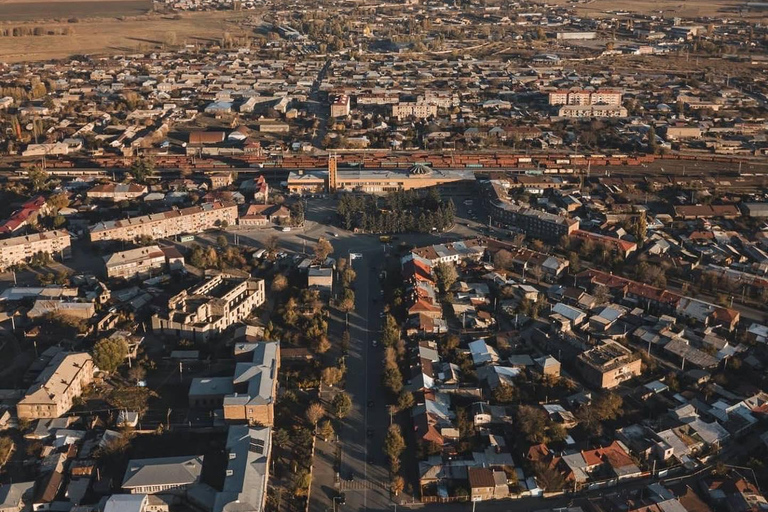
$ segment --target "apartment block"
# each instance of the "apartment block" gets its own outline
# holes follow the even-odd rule
[[[569,118],[598,118],[602,117],[609,118],[609,117],[616,118],[627,117],[628,113],[627,109],[620,105],[563,105],[558,112],[558,116]]]
[[[527,235],[547,240],[556,241],[561,237],[570,235],[579,228],[579,221],[563,216],[550,213],[514,203],[508,199],[508,193],[501,181],[490,181],[484,199],[489,212],[494,222],[522,231]]]
[[[236,277],[225,274],[219,274],[197,286],[171,297],[168,302],[167,312],[152,316],[152,326],[153,330],[183,338],[205,341],[221,333],[232,325],[248,318],[254,309],[265,302],[265,289],[264,280]]]
[[[234,425],[229,427],[226,445],[226,449],[228,453],[228,462],[222,491],[216,494],[212,510],[214,512],[252,511],[257,512],[264,510],[267,496],[267,485],[269,477],[269,468],[271,452],[271,427],[249,427],[245,425]]]
[[[437,105],[424,103],[407,102],[392,105],[392,116],[399,120],[405,119],[411,117],[423,119],[436,116],[438,111]]]
[[[560,90],[549,93],[549,105],[573,105],[578,106],[601,105],[610,105],[617,106],[621,105],[622,97],[622,93],[617,91],[609,90],[598,90],[594,91],[586,90]]]
[[[220,226],[224,223],[231,225],[236,224],[238,217],[237,205],[232,202],[214,202],[182,209],[176,209],[149,215],[121,220],[102,222],[90,227],[90,238],[92,242],[111,240],[132,240],[142,236],[146,236],[156,239],[168,237],[186,233],[193,234],[199,233],[205,230]]]
[[[71,241],[69,233],[65,230],[54,230],[28,235],[4,239],[0,240],[0,269],[6,269],[11,266],[25,262],[34,255],[38,253],[45,253],[53,255],[58,255],[65,259],[69,257],[71,253]]]
[[[346,95],[339,95],[332,98],[330,105],[330,117],[344,117],[349,115],[350,111],[350,97]]]
[[[134,277],[144,277],[150,275],[154,269],[164,269],[166,262],[166,257],[160,247],[155,245],[114,253],[109,256],[104,256],[106,273],[107,277],[112,278],[119,278],[130,279]]]
[[[604,344],[583,352],[577,357],[576,365],[583,377],[592,387],[603,389],[611,389],[625,381],[637,376],[641,375],[641,359],[629,349],[613,341],[605,341]]]
[[[56,418],[67,412],[72,406],[73,400],[81,395],[84,388],[93,381],[94,365],[92,357],[86,353],[72,353],[60,352],[54,356],[29,389],[24,397],[17,405],[17,414],[20,419],[27,419]]]

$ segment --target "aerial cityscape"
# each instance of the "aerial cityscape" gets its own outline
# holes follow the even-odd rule
[[[0,16],[0,512],[384,512],[768,512],[768,53],[768,2],[745,0],[286,0],[1,0]]]

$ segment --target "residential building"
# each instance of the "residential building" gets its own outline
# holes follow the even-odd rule
[[[332,118],[349,116],[350,110],[350,97],[346,95],[339,95],[332,98],[330,104],[330,115]]]
[[[602,389],[611,389],[625,381],[640,375],[642,363],[641,359],[629,349],[613,341],[606,340],[603,344],[582,353],[577,357],[576,365],[585,380],[592,386]]]
[[[99,184],[90,189],[87,193],[87,197],[99,200],[114,202],[129,201],[137,199],[147,194],[149,189],[144,185],[133,183],[124,184],[122,183],[107,183],[105,184]]]
[[[493,470],[488,468],[470,467],[467,470],[470,489],[471,501],[486,501],[486,500],[507,498],[509,495],[509,489],[506,474],[500,470]]]
[[[16,211],[4,222],[0,226],[0,234],[8,234],[13,233],[28,225],[36,219],[40,215],[44,215],[50,212],[50,208],[44,196],[40,195],[32,198],[24,203],[20,209]]]
[[[90,238],[91,242],[110,240],[132,240],[144,236],[156,239],[168,237],[180,234],[196,234],[209,229],[227,224],[232,225],[236,224],[238,216],[236,203],[214,202],[182,209],[176,209],[149,215],[121,220],[101,222],[90,227]]]
[[[395,117],[398,121],[412,117],[424,119],[437,116],[438,108],[435,104],[412,102],[404,102],[392,105],[392,117]]]
[[[35,483],[33,480],[26,482],[20,482],[7,484],[0,486],[0,512],[21,512],[26,509],[24,504],[30,500]]]
[[[229,427],[226,445],[226,449],[228,453],[228,462],[222,491],[217,493],[215,497],[212,512],[263,512],[266,503],[271,451],[271,427],[249,427],[245,425],[234,425]]]
[[[34,234],[4,239],[0,240],[0,269],[4,270],[10,267],[27,261],[36,254],[41,253],[59,256],[63,259],[67,259],[71,253],[71,239],[69,233],[65,230],[54,230]]]
[[[107,277],[112,278],[119,278],[130,279],[134,277],[145,277],[151,275],[153,270],[158,269],[163,269],[166,264],[166,257],[164,252],[156,245],[152,245],[115,253],[109,256],[104,256],[106,273]]]
[[[625,107],[618,105],[601,105],[594,104],[590,105],[565,105],[559,108],[558,113],[558,117],[573,118],[601,118],[599,117],[613,118],[628,117],[628,112]]]
[[[562,90],[549,93],[549,105],[574,105],[578,106],[605,105],[620,106],[622,99],[622,93],[618,91],[606,90]]]
[[[133,459],[128,462],[121,488],[132,494],[153,494],[167,492],[177,492],[199,482],[203,464],[204,456],[188,456],[140,459]]]
[[[270,426],[274,425],[274,406],[278,386],[277,378],[280,362],[280,348],[278,342],[260,342],[249,344],[239,344],[238,348],[240,361],[236,365],[233,380],[234,392],[223,397],[223,404],[224,420],[238,422],[246,421],[250,426],[256,424]]]
[[[317,288],[323,295],[330,296],[332,292],[333,278],[333,268],[324,268],[316,266],[312,266],[308,270],[307,284],[308,288]]]
[[[575,230],[579,229],[579,220],[550,213],[514,203],[508,199],[508,194],[502,182],[492,180],[486,188],[488,193],[484,198],[489,212],[496,223],[520,230],[527,235],[552,241],[557,241],[563,236],[571,235]]]
[[[157,314],[152,317],[152,326],[153,330],[193,340],[207,340],[221,333],[232,325],[249,317],[254,309],[265,302],[264,280],[236,277],[226,274],[218,274],[203,283],[169,298],[167,312]]]
[[[72,407],[74,399],[81,395],[85,387],[93,381],[94,365],[92,357],[86,353],[75,353],[59,352],[51,360],[16,406],[19,419],[57,418],[68,411]]]

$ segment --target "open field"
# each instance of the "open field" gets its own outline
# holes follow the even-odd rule
[[[60,0],[31,1],[17,0],[0,0],[0,21],[23,21],[57,19],[132,16],[144,14],[152,9],[152,0],[109,0],[105,1],[87,0],[64,1]]]
[[[589,0],[584,3],[574,3],[569,0],[552,0],[547,3],[573,7],[579,15],[594,17],[599,17],[605,11],[624,11],[637,12],[643,14],[662,14],[666,17],[673,17],[677,16],[693,18],[698,17],[720,17],[759,19],[768,19],[768,11],[755,11],[739,13],[739,9],[745,6],[747,0],[648,0],[644,1],[622,0]]]
[[[47,29],[66,27],[75,32],[70,35],[56,35],[9,37],[0,37],[0,62],[36,61],[63,58],[79,54],[112,54],[161,49],[172,33],[177,45],[198,43],[203,44],[221,39],[225,31],[236,37],[254,34],[243,24],[249,17],[249,12],[207,12],[183,14],[179,20],[167,15],[153,14],[125,19],[90,19],[75,23],[58,22],[42,23],[0,23],[0,27],[31,26],[43,26]]]

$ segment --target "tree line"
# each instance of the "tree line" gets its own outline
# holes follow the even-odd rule
[[[441,231],[451,227],[454,221],[455,206],[451,200],[443,201],[437,189],[430,189],[426,194],[415,191],[399,191],[391,192],[384,198],[368,195],[345,194],[341,196],[337,209],[337,213],[343,227],[348,230],[357,229],[374,233],[393,233],[416,232],[426,233],[435,230]]]
[[[37,26],[33,27],[25,26],[20,27],[4,28],[0,29],[0,36],[5,37],[43,36],[50,35],[62,35],[66,36],[73,35],[75,32],[72,27],[58,27],[48,28],[44,26]]]

